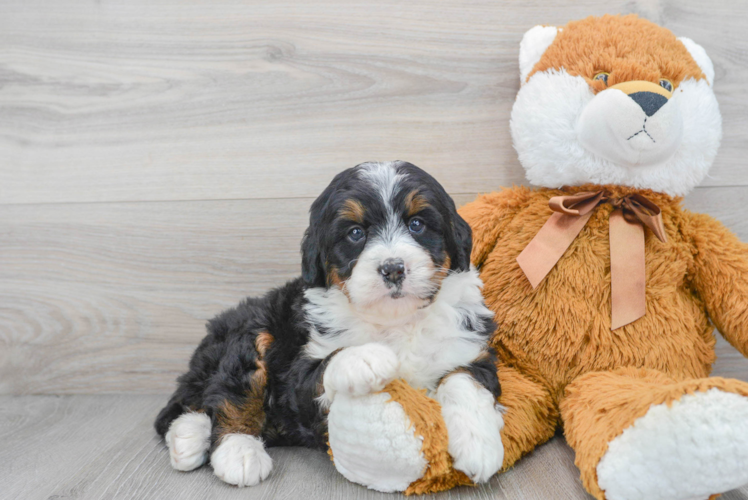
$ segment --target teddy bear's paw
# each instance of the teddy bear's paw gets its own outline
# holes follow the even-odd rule
[[[436,398],[442,406],[442,412],[447,428],[449,439],[448,450],[453,459],[454,468],[465,473],[476,483],[486,482],[502,467],[504,451],[500,433],[503,427],[503,419],[500,406],[498,406],[492,394],[467,374],[460,373],[448,377],[437,390]]]
[[[748,484],[748,398],[714,388],[707,391],[684,395],[669,406],[665,403],[651,407],[647,412],[608,444],[608,450],[597,465],[598,483],[608,500],[664,499],[675,500],[707,499],[710,495],[727,491]]]
[[[334,398],[336,393],[344,393],[350,396],[360,396],[381,390],[396,377],[399,369],[399,361],[396,355],[389,347],[376,343],[370,343],[365,345],[346,348],[331,358],[323,377],[324,393],[322,399],[329,404]]]
[[[210,418],[202,413],[191,412],[183,414],[172,422],[165,436],[165,440],[169,451],[171,464],[174,469],[181,471],[191,471],[203,465],[207,458],[207,452],[210,446],[211,424]]]
[[[227,434],[211,456],[211,462],[215,475],[225,482],[241,487],[246,486],[252,486],[267,478],[272,469],[272,459],[265,450],[262,442],[259,438],[244,434]]]
[[[340,393],[331,406],[328,416],[329,441],[336,469],[349,480],[383,492],[403,491],[413,482],[422,476],[429,465],[422,452],[423,437],[417,434],[415,427],[411,422],[402,405],[392,400],[392,396],[387,391],[358,397],[350,397]]]

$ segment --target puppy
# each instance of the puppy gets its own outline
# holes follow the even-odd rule
[[[484,306],[478,274],[470,265],[471,229],[456,211],[454,203],[434,177],[407,162],[363,163],[338,174],[310,208],[310,223],[302,242],[302,276],[258,298],[249,298],[207,323],[208,334],[194,352],[188,371],[178,379],[178,388],[158,417],[154,427],[167,443],[173,468],[184,471],[196,469],[209,459],[216,475],[224,481],[239,486],[255,485],[268,476],[273,464],[264,446],[292,445],[326,449],[326,410],[337,394],[361,395],[382,390],[392,379],[403,378],[413,387],[426,389],[442,406],[455,467],[479,482],[487,480],[500,468],[503,456],[500,431],[504,423],[495,399],[501,394],[493,351],[486,342],[495,329],[491,311]]]

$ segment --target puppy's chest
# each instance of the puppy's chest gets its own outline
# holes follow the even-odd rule
[[[404,379],[413,387],[433,390],[442,376],[459,367],[468,365],[479,356],[487,344],[487,339],[476,332],[464,328],[462,324],[444,316],[431,316],[422,321],[394,326],[379,326],[364,322],[352,322],[336,329],[334,333],[321,334],[318,327],[314,328],[305,352],[312,358],[322,359],[338,349],[375,343],[386,345],[396,354],[400,362],[399,377]]]
[[[400,369],[399,376],[404,379],[413,387],[434,390],[441,377],[457,368],[467,365],[479,355],[483,347],[482,343],[471,332],[467,332],[450,325],[446,325],[442,328],[429,331],[416,328],[393,332],[383,331],[382,339],[378,341],[387,345],[396,353],[400,362]]]

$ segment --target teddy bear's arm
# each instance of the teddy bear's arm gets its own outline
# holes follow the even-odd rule
[[[743,243],[729,230],[715,219],[707,215],[685,212],[689,218],[689,227],[695,250],[695,287],[704,301],[708,314],[717,328],[728,341],[745,356],[748,356],[748,244]]]
[[[473,245],[471,259],[473,264],[480,267],[491,252],[505,227],[520,210],[527,205],[531,192],[527,187],[514,187],[510,189],[505,189],[480,196],[475,200],[461,207],[458,211],[470,226],[472,230]]]

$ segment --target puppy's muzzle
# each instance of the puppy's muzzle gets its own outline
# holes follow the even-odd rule
[[[396,286],[400,285],[405,278],[405,269],[404,260],[391,258],[386,260],[379,266],[378,270],[382,276],[386,284],[389,286],[395,285]]]

